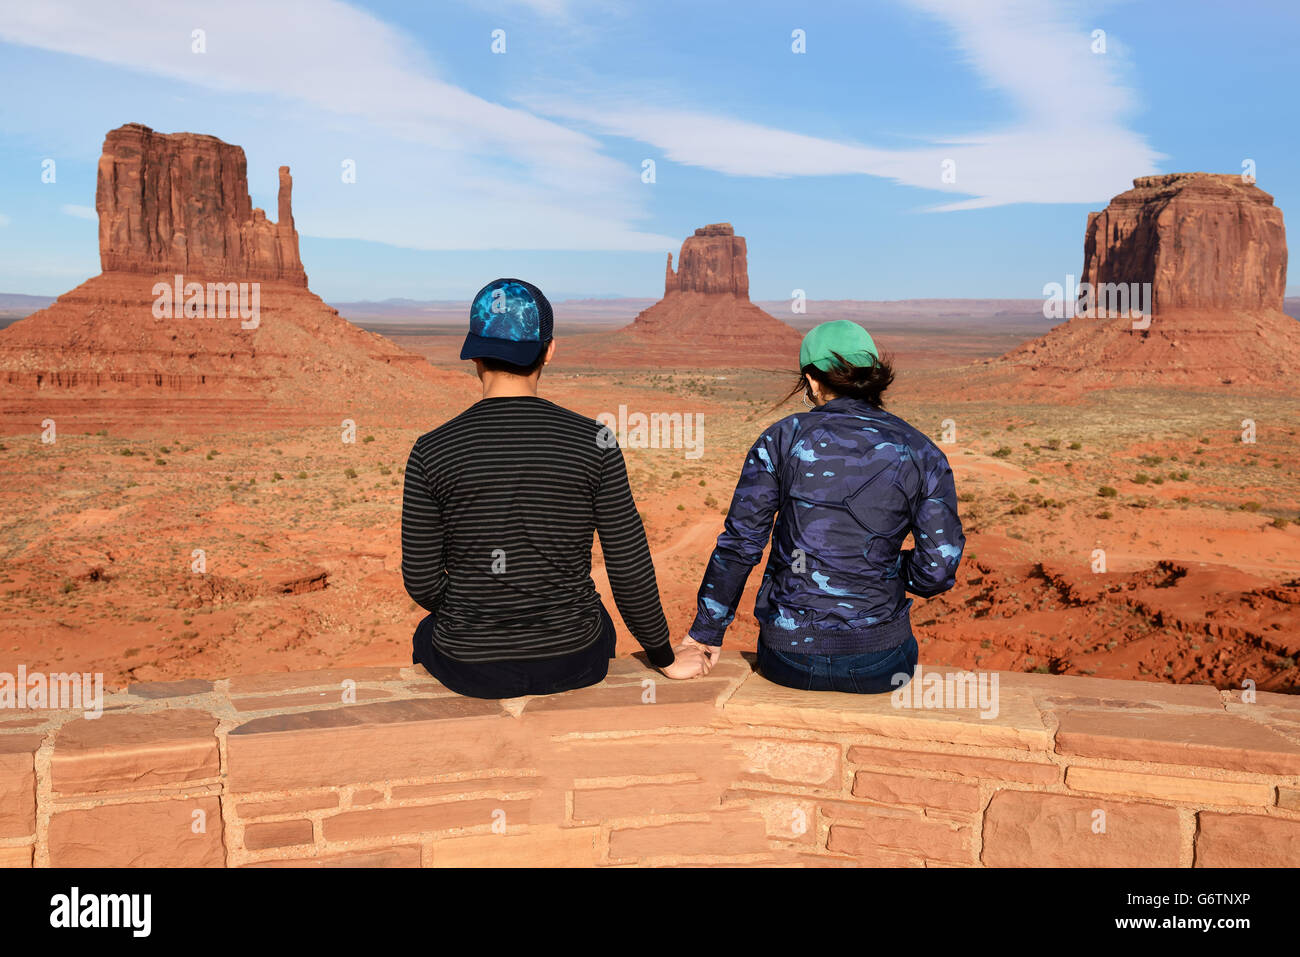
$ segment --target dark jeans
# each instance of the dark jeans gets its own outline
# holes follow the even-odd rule
[[[909,637],[900,647],[864,654],[834,655],[800,654],[781,651],[761,641],[758,645],[758,669],[765,678],[776,683],[801,690],[846,692],[868,694],[889,692],[909,682],[918,662],[919,650],[915,637]],[[895,681],[894,675],[902,675],[906,678]]]
[[[492,699],[555,693],[596,684],[606,677],[609,660],[615,656],[616,632],[611,618],[602,605],[600,609],[603,625],[601,633],[589,648],[579,652],[550,658],[483,662],[466,662],[453,659],[439,651],[432,640],[436,616],[430,613],[418,624],[413,637],[413,664],[420,664],[446,687],[463,696]]]

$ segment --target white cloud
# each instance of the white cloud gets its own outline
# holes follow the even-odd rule
[[[52,0],[43,4],[0,4],[0,39],[161,75],[224,93],[268,94],[298,102],[295,115],[319,113],[321,129],[334,125],[329,118],[343,116],[370,127],[381,137],[421,144],[423,164],[458,186],[454,204],[419,217],[412,244],[433,248],[562,248],[665,249],[676,240],[640,231],[633,224],[646,215],[638,171],[603,155],[597,139],[524,110],[491,102],[443,80],[421,50],[398,31],[365,12],[334,0],[266,4],[258,0],[203,0],[185,5],[134,0],[107,6],[95,0]],[[392,242],[388,221],[350,222],[346,236]],[[410,211],[421,203],[418,178],[398,198]],[[192,51],[193,30],[205,30],[206,53]],[[539,6],[558,9],[563,5],[537,0]]]
[[[82,205],[70,204],[62,204],[61,211],[67,215],[96,222],[98,218],[96,210],[92,207]]]
[[[570,0],[514,0],[511,5],[525,7],[537,15],[545,18],[559,20],[566,19],[570,16],[571,8]],[[492,4],[493,8],[500,4]]]
[[[955,48],[987,87],[1009,98],[1021,115],[1015,125],[974,135],[935,138],[930,144],[910,149],[883,149],[860,143],[823,139],[703,111],[645,106],[644,95],[589,103],[538,95],[524,101],[539,112],[576,122],[603,133],[635,139],[658,148],[672,161],[737,176],[772,177],[860,174],[883,177],[902,184],[969,196],[934,208],[943,211],[1024,202],[1048,203],[1103,202],[1128,187],[1133,177],[1154,173],[1160,155],[1122,122],[1135,98],[1119,80],[1119,50],[1112,38],[1106,55],[1090,52],[1090,27],[1066,21],[1058,3],[1044,0],[906,0],[941,21],[952,31]],[[953,160],[954,182],[942,181],[944,161]]]

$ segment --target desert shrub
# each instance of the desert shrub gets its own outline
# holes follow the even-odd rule
[[[1099,512],[1096,517],[1103,520],[1107,520],[1112,517],[1112,513],[1108,510],[1104,510]]]
[[[1150,477],[1144,473],[1139,472],[1134,476],[1133,481],[1137,484],[1142,485],[1146,484],[1150,481]]]
[[[1110,486],[1101,486],[1098,490],[1098,496],[1105,498],[1113,498],[1117,497],[1119,491],[1115,488]]]
[[[1251,512],[1258,512],[1262,507],[1260,503],[1255,501],[1248,501],[1240,504],[1240,510]]]
[[[1074,441],[1069,444],[1068,448],[1071,450],[1081,450],[1083,446],[1079,441]]]
[[[349,466],[344,472],[345,476],[349,479],[354,479],[357,477],[357,473],[355,469]]]
[[[1061,440],[1058,438],[1052,438],[1047,441],[1046,446],[1050,451],[1059,451],[1061,447]]]
[[[991,453],[992,457],[1007,458],[1012,454],[1013,450],[1007,446],[1003,446]]]

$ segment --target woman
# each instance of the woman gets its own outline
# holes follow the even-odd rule
[[[764,431],[749,452],[725,523],[699,589],[697,614],[688,634],[716,660],[752,567],[759,561],[775,522],[772,547],[754,609],[760,625],[757,666],[768,680],[799,689],[870,693],[889,691],[911,679],[919,651],[910,624],[911,594],[929,597],[951,588],[964,545],[952,474],[946,457],[928,437],[903,420],[883,410],[882,395],[894,379],[890,363],[880,358],[870,334],[850,320],[820,323],[802,340],[799,381],[786,399],[803,390],[809,410],[783,419]],[[914,548],[901,548],[910,532]]]

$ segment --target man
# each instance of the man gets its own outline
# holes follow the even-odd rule
[[[558,692],[601,682],[615,653],[615,630],[590,577],[593,532],[598,532],[613,595],[623,619],[652,662],[671,678],[688,678],[709,671],[709,655],[696,645],[673,652],[644,531],[630,490],[621,450],[602,435],[602,425],[537,396],[540,372],[554,354],[552,308],[538,287],[518,279],[497,279],[475,295],[461,358],[472,360],[482,384],[482,400],[415,442],[406,467],[402,519],[402,571],[406,591],[430,614],[420,622],[413,639],[413,658],[451,690],[472,697],[499,698]]]

